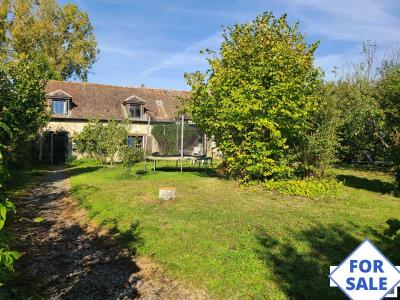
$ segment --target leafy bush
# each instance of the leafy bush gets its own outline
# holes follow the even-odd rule
[[[382,77],[378,85],[378,89],[380,94],[382,106],[385,116],[387,131],[387,140],[390,157],[397,167],[396,174],[396,180],[398,191],[400,193],[400,62],[388,64],[381,70]]]
[[[101,123],[98,121],[92,121],[84,126],[83,131],[74,136],[74,140],[78,152],[82,155],[97,159],[104,164],[109,160],[113,165],[116,154],[126,145],[128,133],[127,126],[125,123],[119,123],[114,120],[106,124]]]
[[[393,256],[394,255],[395,255],[394,259],[398,264],[400,261],[400,220],[392,218],[393,219],[389,219],[386,223],[390,226],[385,230],[384,234],[390,238],[392,240],[391,249],[389,249]]]
[[[333,179],[307,179],[301,180],[294,179],[290,180],[273,181],[273,180],[264,182],[264,187],[268,190],[276,191],[287,195],[304,196],[311,197],[334,196],[339,195],[343,187],[342,183]]]
[[[66,160],[66,164],[69,165],[71,165],[78,159],[76,155],[72,154],[68,156]]]
[[[310,128],[307,130],[300,143],[300,150],[296,159],[301,162],[296,172],[302,177],[315,177],[320,178],[324,176],[326,171],[333,163],[336,159],[336,153],[339,146],[339,141],[337,133],[337,129],[339,121],[338,111],[335,104],[330,101],[325,88],[322,88],[322,93],[319,102],[318,108],[311,114],[310,121]]]
[[[191,88],[190,98],[185,102],[188,110],[196,124],[207,134],[213,138],[223,155],[227,175],[247,181],[287,177],[293,170],[288,158],[289,150],[294,149],[293,143],[308,126],[310,113],[317,107],[316,92],[321,76],[320,70],[314,66],[314,53],[319,43],[308,45],[297,24],[290,26],[285,15],[279,18],[274,17],[272,13],[265,13],[251,22],[227,27],[224,32],[219,54],[207,50],[210,69],[207,73],[196,72],[184,75]]]
[[[130,174],[133,165],[143,160],[144,156],[144,151],[133,147],[129,147],[128,145],[124,145],[126,146],[122,147],[120,152],[119,153],[122,162],[123,168],[127,174]]]
[[[400,194],[400,167],[397,167],[397,168],[395,172],[395,176],[396,192],[398,194]]]
[[[386,150],[384,139],[385,139],[385,124],[382,111],[380,105],[380,101],[377,96],[377,88],[376,84],[378,80],[375,71],[378,67],[378,61],[375,55],[377,47],[377,45],[368,41],[362,43],[363,57],[359,63],[352,64],[351,71],[344,68],[337,73],[338,77],[336,81],[326,84],[329,91],[327,97],[330,103],[337,111],[339,115],[338,134],[340,141],[340,147],[338,147],[338,156],[342,161],[350,163],[355,160],[361,160],[366,161],[368,157],[374,160],[378,160],[384,158]]]
[[[2,143],[7,137],[11,138],[12,134],[8,126],[1,122],[0,123],[0,230],[2,230],[5,224],[7,218],[7,214],[11,211],[15,213],[15,207],[13,203],[6,198],[5,198],[3,194],[4,184],[9,175],[7,168],[3,162],[3,158],[2,153],[4,150],[4,146]],[[8,245],[1,240],[0,241],[0,267],[5,267],[12,272],[13,268],[14,261],[20,257],[20,255],[18,252],[8,249]],[[2,276],[4,272],[4,268],[0,273]]]

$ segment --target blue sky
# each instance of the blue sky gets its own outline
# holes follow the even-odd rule
[[[217,49],[221,38],[221,26],[246,22],[265,11],[272,11],[278,16],[287,12],[290,22],[299,21],[301,31],[307,33],[307,39],[311,42],[318,40],[322,43],[316,53],[316,63],[325,70],[327,79],[332,78],[332,66],[341,66],[360,59],[361,41],[370,40],[378,43],[381,56],[389,48],[400,43],[400,1],[395,0],[236,0],[193,1],[188,0],[72,0],[82,9],[88,12],[94,27],[100,51],[98,59],[89,78],[90,82],[129,86],[138,86],[142,84],[148,87],[155,87],[171,89],[189,89],[183,78],[183,73],[207,69],[206,59],[198,53],[203,48]]]

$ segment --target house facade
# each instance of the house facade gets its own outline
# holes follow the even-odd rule
[[[46,85],[46,96],[48,108],[51,115],[50,121],[42,133],[39,142],[39,160],[45,160],[55,164],[65,163],[67,157],[74,154],[74,147],[73,138],[76,133],[81,132],[88,121],[97,119],[102,122],[107,122],[113,120],[122,121],[129,120],[129,133],[127,139],[128,145],[144,149],[150,153],[157,152],[159,148],[158,142],[152,135],[152,127],[158,124],[167,124],[174,123],[180,118],[179,113],[182,99],[188,96],[188,92],[140,87],[122,87],[100,84],[51,81]]]

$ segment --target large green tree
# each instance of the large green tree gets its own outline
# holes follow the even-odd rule
[[[13,134],[13,139],[7,145],[9,151],[5,151],[6,158],[10,158],[9,162],[23,162],[22,157],[29,158],[30,152],[30,143],[38,132],[46,123],[48,115],[46,108],[44,88],[48,79],[59,79],[63,80],[74,77],[85,81],[98,52],[92,25],[89,20],[87,13],[80,11],[75,4],[59,5],[56,0],[0,0],[0,120],[10,128]]]
[[[390,158],[396,164],[397,168],[396,181],[400,192],[400,63],[396,63],[394,64],[388,64],[383,66],[381,71],[382,75],[378,88],[382,106],[385,116],[389,148]]]
[[[52,78],[65,80],[69,78],[74,77],[86,81],[90,69],[96,59],[98,53],[96,41],[92,25],[86,12],[81,11],[75,4],[69,3],[62,6],[55,0],[0,0],[1,5],[0,14],[0,44],[3,35],[4,44],[9,50],[9,54],[18,59],[27,57],[31,58],[39,54],[48,60],[48,65],[53,69]]]
[[[320,81],[321,71],[314,67],[314,53],[319,43],[308,45],[299,29],[298,22],[290,27],[285,14],[278,19],[271,13],[264,13],[251,22],[243,24],[237,24],[224,30],[223,39],[219,53],[208,51],[209,69],[207,73],[198,72],[186,75],[186,79],[192,90],[191,96],[188,102],[188,109],[194,120],[207,134],[212,136],[223,154],[225,168],[227,175],[248,180],[285,177],[292,171],[288,154],[308,127],[310,112],[316,109],[317,101],[315,92]]]
[[[8,151],[4,152],[5,157],[8,158],[10,163],[23,163],[25,156],[29,155],[30,147],[30,143],[36,136],[38,132],[46,123],[48,119],[48,114],[46,110],[45,95],[44,88],[50,75],[49,71],[49,67],[46,62],[38,58],[34,60],[22,60],[8,64],[0,64],[0,120],[10,128],[13,138],[4,143],[7,147]],[[25,159],[30,159],[30,157],[25,157]]]

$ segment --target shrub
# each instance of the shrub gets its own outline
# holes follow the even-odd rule
[[[311,197],[334,196],[339,195],[343,187],[342,183],[333,179],[306,179],[302,180],[293,179],[289,180],[274,181],[272,180],[264,182],[264,187],[268,190],[276,191],[287,195],[302,196]]]
[[[390,238],[392,242],[390,246],[390,249],[388,249],[392,254],[394,257],[393,258],[397,263],[400,262],[400,220],[392,218],[392,219],[387,220],[386,224],[387,223],[389,227],[384,232],[385,235]]]
[[[395,175],[395,179],[396,191],[397,194],[400,194],[400,167],[397,167]]]
[[[3,191],[5,182],[9,176],[9,171],[5,165],[3,159],[2,153],[4,150],[4,146],[1,142],[5,140],[5,137],[12,138],[12,133],[6,124],[0,122],[0,230],[2,230],[6,222],[7,216],[9,212],[15,212],[15,207],[13,203],[6,198],[5,199]],[[13,270],[14,261],[20,257],[20,253],[13,251],[9,249],[7,243],[0,239],[0,280],[3,280],[4,274],[6,270],[11,271]],[[4,283],[0,282],[0,285]]]
[[[116,154],[126,145],[128,133],[127,126],[125,123],[119,123],[114,120],[106,124],[103,124],[98,121],[93,121],[85,125],[82,132],[75,135],[74,138],[77,150],[81,154],[99,160],[104,164],[109,160],[113,165]]]
[[[132,147],[125,145],[126,146],[122,147],[120,152],[119,153],[122,162],[123,168],[127,174],[130,174],[133,165],[143,160],[144,156],[144,152],[143,150]]]
[[[311,114],[310,121],[310,127],[300,141],[300,150],[296,159],[300,162],[297,172],[301,177],[315,177],[320,178],[324,176],[326,171],[333,163],[336,159],[336,153],[339,146],[339,140],[337,134],[337,129],[339,121],[338,111],[334,102],[329,100],[328,93],[324,87],[319,102],[318,108]]]

